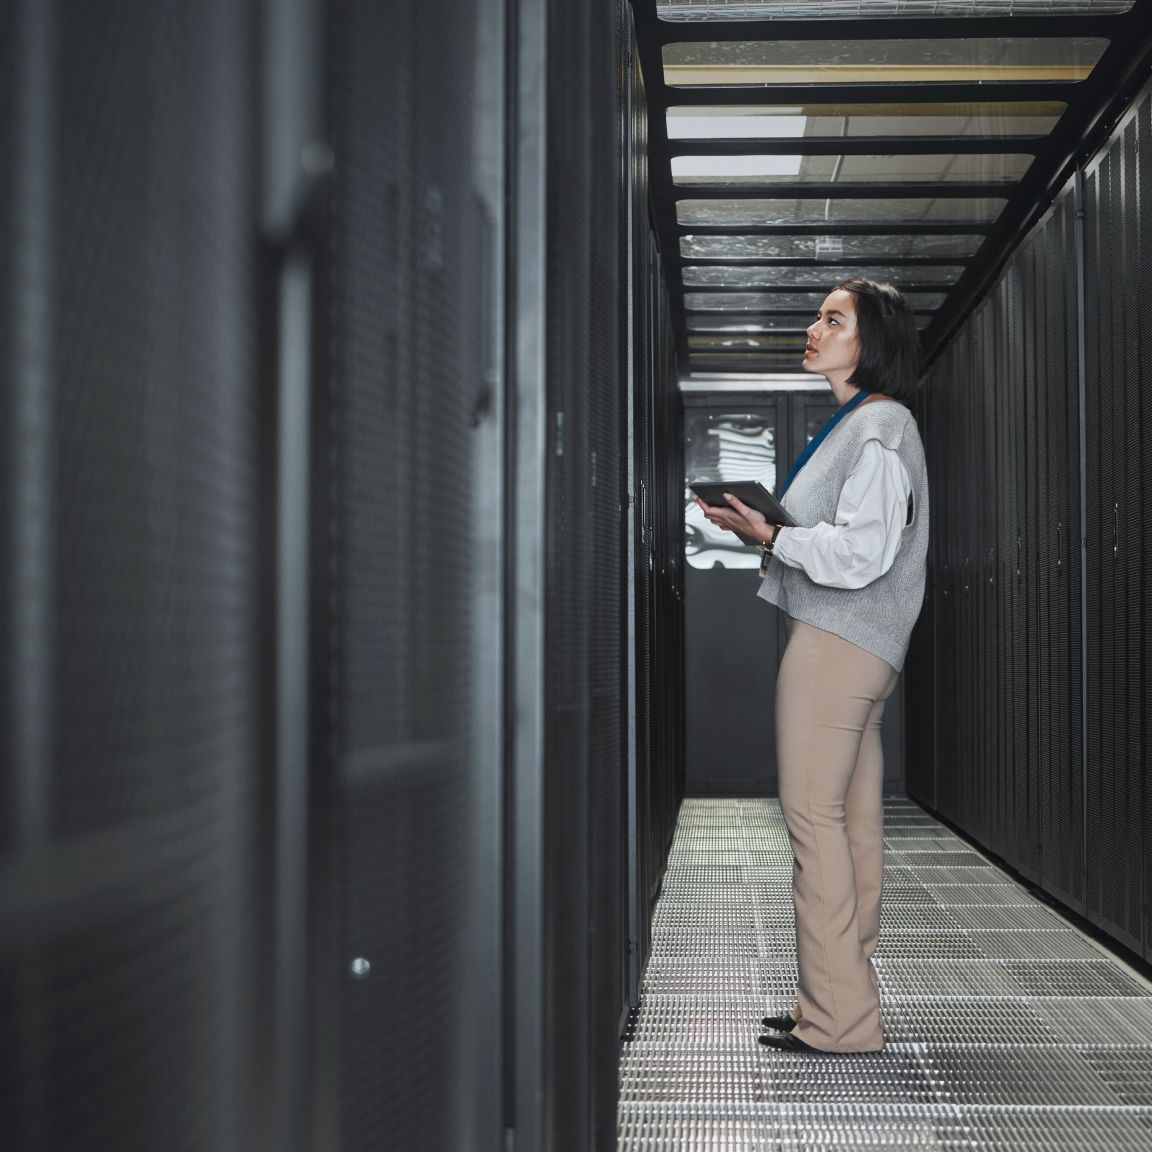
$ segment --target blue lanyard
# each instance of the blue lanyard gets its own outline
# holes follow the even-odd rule
[[[793,480],[839,421],[871,394],[861,389],[857,394],[837,410],[825,423],[808,444],[791,468],[780,491],[779,498],[783,497]]]

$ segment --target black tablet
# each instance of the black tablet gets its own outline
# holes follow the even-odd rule
[[[761,512],[769,523],[782,526],[798,526],[796,522],[767,488],[756,481],[732,481],[724,482],[702,481],[689,481],[689,487],[706,505],[730,507],[724,497],[724,493],[730,493],[747,505]],[[736,533],[747,543],[756,542],[740,533]]]

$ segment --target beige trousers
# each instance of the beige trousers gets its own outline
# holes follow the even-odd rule
[[[884,704],[895,688],[899,673],[888,663],[835,635],[789,619],[789,638],[778,676],[776,701],[779,795],[794,857],[793,892],[799,977],[796,1036],[812,1047],[832,1051],[878,1051],[884,1043],[878,984],[871,960],[879,938],[883,859],[883,759],[880,730]]]

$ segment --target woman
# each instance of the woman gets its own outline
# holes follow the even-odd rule
[[[778,678],[776,701],[779,795],[794,857],[793,891],[799,980],[796,1006],[785,1016],[764,1018],[763,1044],[788,1051],[868,1052],[882,1049],[884,1041],[878,982],[871,961],[879,936],[883,863],[882,754],[880,728],[885,702],[894,689],[924,596],[929,509],[923,447],[908,405],[916,387],[920,355],[914,319],[905,299],[892,287],[856,277],[837,286],[825,300],[809,330],[803,367],[826,376],[840,408],[791,469],[781,499],[799,527],[776,527],[738,500],[727,495],[729,507],[703,506],[709,521],[761,541],[765,564],[759,595],[784,611],[789,635]]]

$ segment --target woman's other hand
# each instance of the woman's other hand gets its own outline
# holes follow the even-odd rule
[[[769,525],[763,514],[745,504],[732,494],[724,493],[728,506],[708,505],[697,497],[697,501],[707,519],[720,528],[749,536],[760,542],[765,542],[774,536],[774,528]]]

